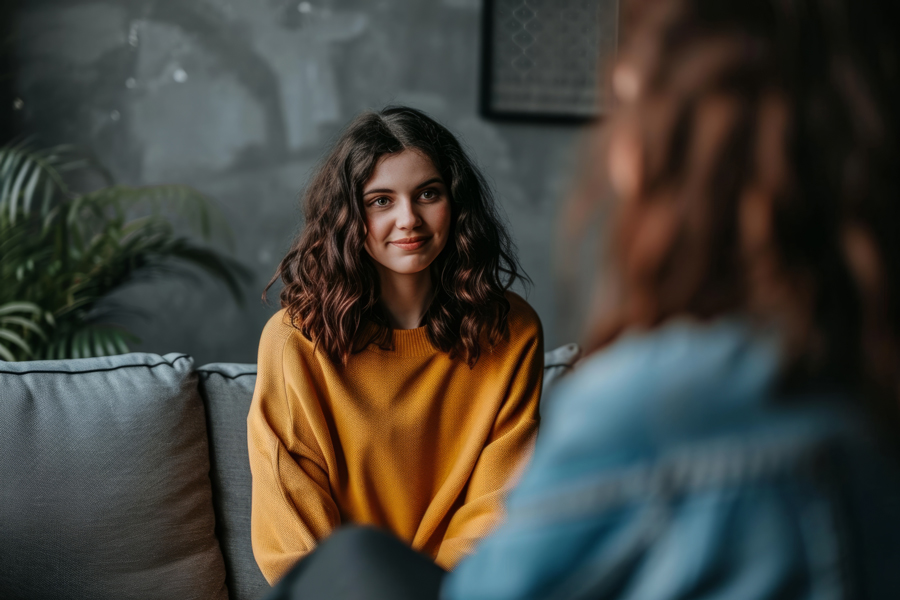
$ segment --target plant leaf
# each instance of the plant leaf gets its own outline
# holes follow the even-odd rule
[[[26,213],[30,212],[34,191],[41,176],[41,171],[39,168],[35,168],[28,183],[25,188],[23,199],[23,209]]]
[[[41,339],[46,340],[46,336],[42,329],[33,321],[17,316],[8,316],[0,318],[0,324],[13,324],[28,329],[38,335]]]
[[[44,184],[44,192],[42,201],[41,206],[41,214],[45,214],[49,213],[51,201],[53,197],[54,187],[52,181],[49,179],[45,179]]]
[[[106,351],[104,347],[103,342],[105,336],[103,331],[99,329],[96,329],[91,332],[91,340],[93,357],[106,356]]]
[[[57,358],[58,341],[49,345],[46,350],[43,357],[49,360],[53,360]]]
[[[88,358],[92,356],[90,329],[86,328],[78,332],[76,339],[79,345],[80,353],[82,358]]]
[[[0,306],[0,316],[18,313],[25,313],[40,314],[42,311],[40,307],[33,303],[29,302],[11,302]]]
[[[11,189],[9,195],[9,205],[10,223],[15,224],[18,208],[18,201],[21,188],[33,162],[30,158],[26,157],[26,158],[20,169]]]
[[[18,346],[29,356],[32,354],[31,348],[28,344],[22,337],[15,333],[4,329],[0,329],[0,338],[4,339]]]
[[[77,359],[82,358],[81,350],[81,346],[79,342],[79,332],[74,332],[71,336],[67,338],[66,342],[70,350],[70,357]]]
[[[11,362],[16,362],[16,357],[8,350],[4,344],[0,343],[0,356],[3,360]]]
[[[133,281],[162,276],[197,277],[203,273],[224,283],[239,304],[249,271],[233,258],[213,248],[197,244],[191,237],[177,235],[186,225],[202,239],[230,231],[224,219],[207,197],[184,185],[137,187],[112,185],[88,194],[72,195],[60,174],[88,167],[98,169],[99,165],[75,155],[69,146],[32,150],[25,141],[0,148],[0,316],[0,327],[29,343],[34,354],[43,357],[95,356],[111,352],[127,352],[133,336],[115,326],[98,322],[98,305],[102,310],[110,293]],[[20,346],[4,337],[4,348],[14,356],[21,356]]]
[[[129,349],[125,341],[121,335],[115,335],[113,338],[113,342],[118,350],[120,354],[125,354],[129,352]]]
[[[2,190],[0,190],[0,211],[7,212],[6,206],[9,204],[9,195],[10,189],[13,185],[15,170],[19,163],[24,158],[22,154],[16,153],[12,153],[8,162],[8,164],[4,164],[3,173],[0,173],[0,177],[4,180]]]

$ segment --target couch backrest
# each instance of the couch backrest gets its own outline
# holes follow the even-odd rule
[[[251,478],[246,433],[246,420],[256,379],[256,364],[215,363],[198,368],[200,392],[205,402],[208,427],[210,434],[211,476],[216,514],[216,533],[224,552],[228,585],[232,599],[245,600],[257,598],[269,588],[253,557],[250,540],[250,502]],[[580,348],[575,344],[568,344],[546,353],[543,389],[544,393],[569,369],[580,356]]]
[[[192,359],[182,354],[155,355],[138,353],[104,358],[13,363],[0,362],[0,596],[3,600],[76,598],[105,599],[227,599],[223,556],[214,533],[206,424]]]
[[[216,533],[223,551],[226,568],[226,579],[232,600],[252,600],[260,598],[270,588],[260,571],[253,556],[250,540],[251,477],[249,463],[246,421],[256,379],[256,364],[216,363],[197,368],[200,393],[205,403],[210,446],[211,479],[216,517]]]

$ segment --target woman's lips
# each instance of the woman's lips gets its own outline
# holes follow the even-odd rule
[[[409,251],[411,250],[415,250],[425,245],[431,238],[431,236],[419,236],[421,237],[404,238],[391,241],[390,243],[401,249]]]

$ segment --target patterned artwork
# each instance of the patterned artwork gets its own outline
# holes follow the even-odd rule
[[[600,78],[615,55],[618,25],[618,0],[486,0],[484,18],[482,110],[488,117],[515,118],[587,119],[602,113],[606,101],[605,94],[600,85]]]

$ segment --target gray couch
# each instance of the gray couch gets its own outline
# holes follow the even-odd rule
[[[196,368],[188,355],[135,353],[104,358],[0,364],[0,596],[3,600],[82,599],[256,599],[269,589],[254,561],[250,544],[250,486],[245,421],[256,377],[255,364],[212,364]],[[546,354],[545,389],[578,358],[577,345],[567,345]]]

